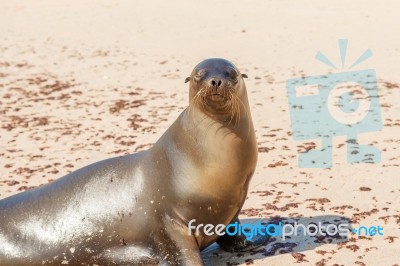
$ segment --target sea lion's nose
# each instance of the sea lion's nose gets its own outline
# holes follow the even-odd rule
[[[209,82],[211,86],[215,88],[216,89],[218,89],[222,84],[222,80],[218,78],[211,78]]]

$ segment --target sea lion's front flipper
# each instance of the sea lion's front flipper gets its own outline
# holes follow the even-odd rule
[[[198,244],[194,236],[188,234],[188,228],[184,224],[180,223],[175,220],[168,217],[164,218],[165,227],[160,230],[160,232],[154,233],[155,237],[154,238],[155,248],[157,255],[161,262],[160,265],[175,265],[196,266],[200,266],[204,265],[202,261]]]

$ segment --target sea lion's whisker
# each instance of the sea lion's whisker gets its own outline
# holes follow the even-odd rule
[[[248,130],[246,140],[246,142],[248,138],[250,133],[250,124],[251,118],[249,112],[246,107],[246,106],[237,95],[234,95],[235,99],[239,101],[238,102],[242,105],[244,110],[245,110],[248,126]]]
[[[240,121],[241,113],[240,105],[237,100],[236,102],[235,100],[237,112],[236,121],[236,126],[238,126]]]
[[[230,91],[229,98],[229,104],[230,106],[229,111],[231,114],[230,120],[228,124],[229,126],[232,123],[235,116],[235,102],[233,98],[232,99],[232,94]]]

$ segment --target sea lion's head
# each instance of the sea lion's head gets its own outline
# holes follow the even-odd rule
[[[239,111],[238,109],[240,104],[243,104],[240,99],[245,92],[245,88],[243,78],[247,78],[247,75],[243,74],[230,62],[224,59],[216,58],[211,58],[200,62],[193,70],[190,76],[184,82],[190,82],[190,88],[189,95],[190,105],[195,105],[207,113],[217,115],[232,114]]]

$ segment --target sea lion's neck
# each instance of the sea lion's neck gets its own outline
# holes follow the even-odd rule
[[[226,133],[233,134],[244,141],[249,137],[249,134],[254,133],[253,125],[251,119],[250,113],[243,107],[239,107],[240,109],[235,113],[222,113],[212,112],[204,110],[200,107],[196,106],[191,106],[186,109],[182,115],[186,117],[183,120],[183,127],[191,132],[196,135],[202,135],[207,133],[213,133],[212,130],[216,131],[217,133],[222,130]]]

